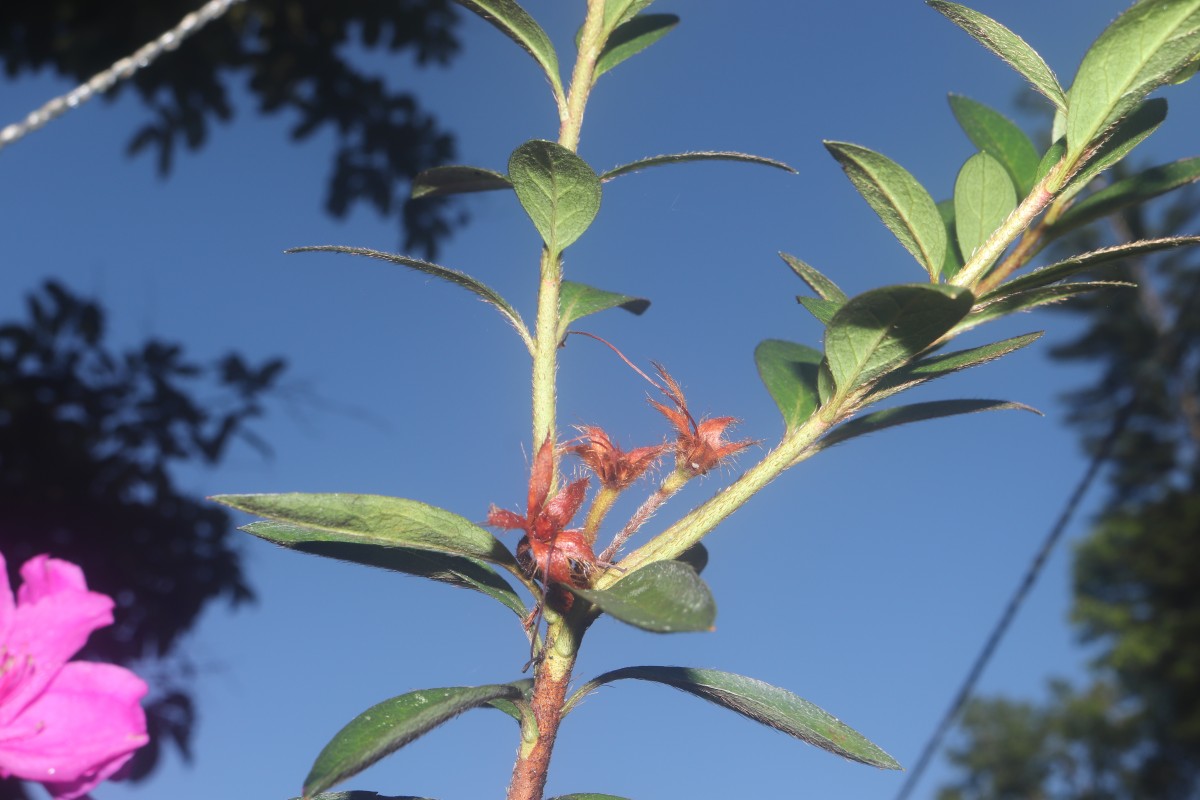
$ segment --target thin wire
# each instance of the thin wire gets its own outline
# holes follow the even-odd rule
[[[119,82],[130,78],[138,71],[148,66],[164,53],[175,49],[187,38],[212,21],[220,17],[233,5],[244,0],[211,0],[199,9],[184,16],[176,26],[140,48],[131,55],[117,61],[111,66],[65,94],[53,99],[28,115],[23,120],[0,129],[0,149],[20,139],[70,110],[107,91]]]
[[[917,762],[896,795],[894,800],[906,800],[919,781],[932,758],[939,750],[943,739],[972,693],[986,666],[1024,601],[1036,582],[1050,554],[1067,528],[1079,505],[1110,455],[1116,441],[1123,432],[1132,414],[1134,403],[1131,399],[1120,409],[1108,433],[1093,457],[1086,471],[1072,493],[1054,525],[1047,534],[1037,554],[960,687],[952,702],[924,747]]]

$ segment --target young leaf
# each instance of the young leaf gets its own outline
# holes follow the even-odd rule
[[[948,98],[954,116],[972,143],[981,151],[993,157],[1004,166],[1021,195],[1027,196],[1034,186],[1040,157],[1031,140],[1022,130],[1000,113],[983,104],[962,95],[950,94]]]
[[[1049,227],[1048,236],[1056,237],[1068,231],[1087,224],[1133,205],[1138,205],[1152,198],[1200,179],[1200,157],[1193,157],[1149,169],[1127,178],[1115,182],[1103,189],[1094,193],[1070,208]]]
[[[371,257],[407,267],[442,279],[466,289],[497,309],[515,329],[532,353],[533,342],[529,332],[518,312],[501,296],[494,290],[469,275],[450,268],[406,256],[357,247],[326,245],[328,246],[307,246],[288,249],[285,253],[312,252],[332,252]]]
[[[937,208],[947,232],[946,254],[943,263],[941,275],[944,279],[948,280],[958,273],[964,265],[964,260],[958,248],[956,228],[954,201],[950,199],[937,202]]]
[[[879,431],[890,427],[943,417],[994,410],[1013,409],[1029,411],[1041,415],[1036,409],[1020,403],[994,400],[946,400],[920,403],[877,411],[841,424],[828,433],[820,442],[820,447],[824,449],[856,437]]]
[[[485,563],[470,558],[433,551],[366,543],[333,540],[322,530],[276,521],[259,521],[239,528],[251,535],[296,551],[427,578],[459,587],[473,589],[497,600],[523,619],[529,611],[511,586]]]
[[[1105,288],[1131,287],[1133,284],[1115,281],[1088,281],[1051,285],[997,296],[989,302],[975,309],[953,328],[952,335],[956,336],[981,324],[1019,312],[1066,300],[1073,296]]]
[[[519,201],[533,222],[551,253],[556,256],[579,237],[590,225],[599,211],[601,196],[600,181],[591,167],[576,154],[556,143],[542,140],[531,140],[519,146],[510,156],[508,171]]]
[[[733,161],[764,165],[783,170],[793,174],[797,171],[783,162],[765,157],[730,151],[698,151],[649,157],[615,167],[600,174],[600,181],[605,182],[621,175],[635,172],[648,167],[695,161]]]
[[[1006,62],[1029,82],[1033,88],[1044,95],[1058,108],[1067,109],[1067,100],[1064,91],[1046,62],[1022,39],[1003,25],[980,13],[964,6],[944,0],[927,0],[928,4],[961,28],[992,52]]]
[[[986,303],[1035,288],[1048,286],[1080,272],[1126,258],[1152,252],[1180,247],[1200,245],[1200,236],[1185,236],[1135,241],[1087,252],[1041,268],[1008,281],[980,298],[982,303]]]
[[[618,669],[601,675],[588,683],[593,687],[624,679],[634,679],[661,683],[681,690],[733,711],[751,720],[768,726],[813,745],[853,761],[885,769],[901,769],[900,765],[889,755],[857,732],[820,708],[781,688],[741,675],[721,671],[668,666],[640,666]]]
[[[456,0],[462,5],[478,14],[527,51],[542,67],[551,83],[556,99],[561,99],[564,95],[557,55],[549,38],[535,20],[514,0]]]
[[[504,174],[483,168],[455,165],[433,167],[420,172],[413,180],[411,188],[411,198],[446,196],[456,194],[507,189],[512,189],[512,184]]]
[[[304,782],[303,793],[307,799],[364,770],[386,756],[461,713],[487,704],[496,699],[519,699],[522,695],[521,689],[509,683],[476,687],[455,687],[417,691],[395,697],[371,707],[350,722],[330,740],[318,756]]]
[[[940,273],[946,249],[946,232],[935,203],[928,193],[910,173],[883,155],[857,145],[842,142],[824,141],[825,146],[839,163],[857,189],[901,243],[918,261],[935,281]]]
[[[791,431],[803,424],[811,415],[818,405],[818,371],[823,354],[811,347],[782,340],[765,340],[756,347],[754,355],[760,377],[777,405],[784,419],[786,430]]]
[[[692,567],[681,561],[669,560],[651,563],[626,575],[608,589],[600,590],[565,587],[617,619],[644,630],[662,633],[707,631],[712,630],[716,612],[715,603],[708,588]]]
[[[1068,156],[1073,160],[1094,145],[1114,123],[1123,118],[1153,90],[1170,81],[1200,52],[1200,0],[1139,0],[1104,30],[1084,56],[1068,97],[1067,130]]]
[[[1054,140],[1051,145],[1043,155],[1039,163],[1035,180],[1035,184],[1044,180],[1053,168],[1057,166],[1064,158],[1066,151],[1066,142],[1064,136]],[[1055,190],[1061,187],[1051,187]]]
[[[569,325],[582,317],[612,308],[619,307],[635,315],[640,315],[646,311],[650,304],[650,300],[605,291],[579,283],[565,280],[561,282],[559,306],[560,310],[560,325],[559,338],[561,339]]]
[[[823,325],[828,325],[835,314],[839,311],[843,304],[830,300],[805,296],[797,296],[797,301],[817,319]]]
[[[679,23],[679,17],[672,14],[646,14],[637,16],[615,28],[596,61],[595,76],[597,78],[620,63],[645,49],[662,38]]]
[[[618,26],[628,21],[650,5],[653,0],[605,0],[604,11],[604,24],[605,30],[612,31]]]
[[[971,310],[973,298],[970,292],[962,288],[942,285],[911,284],[878,288],[854,297],[837,313],[826,330],[825,341],[826,358],[839,396],[844,396],[918,354],[952,328]]]
[[[786,253],[780,252],[780,256],[803,281],[822,299],[837,303],[839,306],[847,301],[848,297],[835,283],[810,265]]]
[[[1164,99],[1154,98],[1143,103],[1125,118],[1116,123],[1111,132],[1097,152],[1081,170],[1073,176],[1055,200],[1058,204],[1064,203],[1088,185],[1098,175],[1121,160],[1137,145],[1155,131],[1165,119],[1168,105]]]
[[[509,550],[489,532],[453,512],[411,500],[376,495],[284,493],[265,494],[219,495],[210,499],[245,512],[309,529],[310,541],[342,542],[418,549],[474,558],[517,569],[515,560]]]
[[[881,380],[870,396],[874,402],[912,387],[958,371],[990,362],[1022,348],[1039,339],[1044,333],[1036,332],[972,348],[929,356],[897,370]]]
[[[954,193],[955,226],[959,248],[964,257],[969,260],[974,253],[1003,222],[1016,207],[1017,197],[1010,175],[1000,162],[985,152],[980,152],[968,159],[957,176]]]

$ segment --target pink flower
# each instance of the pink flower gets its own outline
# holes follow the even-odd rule
[[[55,800],[71,800],[82,796],[120,769],[147,740],[145,716],[139,702],[147,690],[146,684],[129,670],[110,664],[79,662],[68,663],[94,630],[111,624],[113,601],[105,595],[88,591],[82,571],[74,564],[40,555],[27,561],[20,570],[23,581],[14,602],[4,558],[0,554],[0,776],[42,782]]]

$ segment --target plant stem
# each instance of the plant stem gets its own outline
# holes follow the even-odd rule
[[[556,378],[558,342],[557,333],[559,322],[559,298],[561,282],[561,261],[553,256],[547,248],[543,247],[540,265],[541,279],[539,289],[532,372],[532,401],[533,451],[537,451],[545,440],[556,435]]]
[[[1047,189],[1049,176],[1040,182],[1024,200],[975,252],[964,266],[949,282],[954,285],[961,286],[974,290],[992,266],[1008,246],[1027,230],[1034,220],[1054,198],[1054,194]]]

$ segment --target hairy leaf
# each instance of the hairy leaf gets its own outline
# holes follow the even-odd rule
[[[516,699],[522,696],[522,690],[511,683],[475,687],[456,687],[416,691],[392,698],[369,708],[349,723],[331,739],[318,756],[304,782],[303,796],[310,797],[364,770],[381,759],[459,714],[498,699]]]
[[[1073,159],[1094,145],[1112,125],[1124,117],[1154,89],[1172,80],[1200,51],[1200,0],[1142,0],[1133,5],[1105,29],[1085,54],[1069,94],[1066,132],[1069,156]]]
[[[1107,288],[1126,288],[1134,284],[1116,281],[1089,281],[1050,285],[996,296],[991,300],[978,306],[952,329],[952,335],[956,336],[983,323],[992,321],[1018,312],[1029,311],[1038,307],[1063,301],[1076,295]]]
[[[637,54],[662,38],[678,24],[679,17],[672,14],[647,14],[636,16],[616,28],[610,36],[596,62],[595,78],[598,77],[632,56]]]
[[[834,316],[841,308],[844,304],[835,301],[805,296],[797,296],[797,302],[807,310],[823,325],[828,325]]]
[[[877,385],[871,396],[872,401],[877,401],[912,387],[958,371],[990,362],[1022,348],[1041,338],[1043,332],[1035,332],[972,348],[929,356],[899,369],[890,374]]]
[[[681,561],[670,560],[651,563],[630,573],[606,590],[568,588],[615,618],[645,630],[659,633],[708,631],[712,629],[716,611],[716,606],[710,591],[691,566]]]
[[[414,178],[411,189],[411,196],[415,198],[444,196],[456,194],[507,189],[511,189],[512,185],[506,175],[490,170],[477,167],[455,165],[434,167],[423,171]]]
[[[954,194],[955,216],[955,228],[960,251],[967,261],[1010,214],[1017,205],[1016,192],[1009,174],[1000,162],[986,153],[981,152],[968,159],[957,176]]]
[[[1004,166],[1021,195],[1027,196],[1034,186],[1040,157],[1031,140],[1020,128],[994,109],[965,96],[949,94],[949,102],[954,116],[972,143],[981,151],[991,156]]]
[[[493,25],[524,49],[541,65],[554,90],[557,99],[564,95],[557,55],[549,38],[537,22],[514,0],[456,0],[462,5],[476,13]]]
[[[534,346],[529,332],[518,312],[497,292],[471,276],[453,269],[406,256],[378,251],[365,248],[327,245],[329,246],[308,246],[288,249],[285,253],[312,252],[332,252],[371,257],[410,268],[442,279],[466,289],[497,309],[516,330],[531,352]]]
[[[1006,62],[1029,82],[1033,88],[1048,98],[1057,108],[1067,109],[1066,95],[1052,71],[1039,54],[1022,39],[1006,27],[985,15],[964,6],[944,0],[927,0],[929,5],[944,15],[996,55]]]
[[[780,252],[780,256],[799,277],[822,299],[837,303],[839,306],[845,303],[848,297],[835,283],[810,265],[786,253]]]
[[[649,299],[628,296],[602,290],[579,283],[564,280],[561,284],[559,305],[560,309],[560,324],[559,339],[564,335],[568,326],[580,318],[609,309],[618,307],[639,316],[646,311],[650,304]]]
[[[986,303],[1017,293],[1040,287],[1048,286],[1078,273],[1127,258],[1153,252],[1181,247],[1200,245],[1200,236],[1185,236],[1135,241],[1087,252],[1041,268],[1008,281],[980,298],[981,302]]]
[[[944,417],[994,410],[1015,409],[1028,411],[1041,415],[1036,409],[1020,403],[995,400],[972,400],[935,401],[920,403],[877,411],[843,423],[832,430],[820,442],[821,447],[826,448],[853,438],[900,425]]]
[[[825,146],[839,163],[859,192],[906,249],[910,252],[934,279],[940,274],[946,248],[946,231],[935,203],[929,194],[911,174],[887,157],[861,146],[842,142],[824,141]]]
[[[666,666],[639,666],[624,668],[605,673],[588,683],[594,687],[622,679],[634,679],[661,683],[689,693],[818,747],[851,760],[885,769],[901,769],[900,765],[889,755],[857,732],[820,708],[781,688],[737,674],[714,670]]]
[[[599,210],[601,199],[601,184],[592,168],[576,154],[556,143],[542,140],[531,140],[519,146],[511,155],[508,167],[509,175],[519,200],[541,235],[548,249],[556,256],[579,237],[592,223]]]
[[[756,347],[754,355],[760,377],[780,410],[788,431],[797,428],[809,418],[818,405],[818,369],[824,354],[810,347],[786,341],[773,339],[763,341]]]
[[[1142,103],[1128,116],[1117,123],[1096,154],[1069,182],[1059,193],[1057,202],[1062,203],[1074,196],[1083,189],[1097,176],[1121,160],[1136,146],[1156,130],[1165,119],[1168,105],[1164,99],[1156,98]]]
[[[600,180],[606,182],[618,176],[654,166],[697,161],[733,161],[764,165],[783,170],[794,174],[797,171],[785,163],[774,159],[744,153],[729,151],[697,151],[649,157],[615,167],[600,174]]]
[[[1094,193],[1070,208],[1050,226],[1049,236],[1056,237],[1068,231],[1090,223],[1128,207],[1140,204],[1152,198],[1200,179],[1200,157],[1193,157],[1145,170],[1135,175],[1115,182],[1103,189]]]

